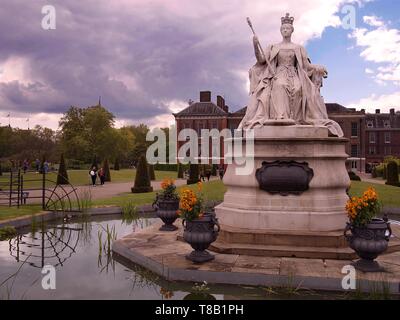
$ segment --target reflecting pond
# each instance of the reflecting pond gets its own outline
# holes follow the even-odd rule
[[[143,268],[114,259],[111,252],[111,243],[113,239],[119,238],[148,226],[154,222],[154,218],[142,218],[129,222],[123,221],[121,216],[92,217],[88,220],[73,219],[69,222],[57,221],[50,221],[43,225],[33,221],[32,226],[28,228],[19,230],[19,235],[10,240],[0,242],[0,299],[158,299],[192,299],[196,298],[211,299],[340,299],[349,297],[343,294],[321,293],[310,291],[300,291],[295,288],[289,288],[285,291],[277,291],[270,288],[248,287],[233,285],[209,285],[166,281],[153,273]],[[42,268],[45,264],[55,266],[56,274],[56,290],[43,290],[42,285]]]

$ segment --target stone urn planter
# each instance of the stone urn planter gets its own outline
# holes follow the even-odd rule
[[[364,272],[378,272],[383,271],[383,268],[374,260],[381,254],[386,251],[392,231],[386,216],[384,219],[374,218],[370,223],[363,227],[358,227],[349,223],[347,223],[344,234],[350,246],[357,254],[361,259],[351,264],[357,269]],[[351,234],[348,233],[350,230]]]
[[[177,212],[179,208],[179,200],[163,200],[157,199],[153,205],[153,206],[157,211],[157,217],[159,217],[164,223],[164,225],[160,227],[159,231],[173,231],[177,230],[177,228],[173,223],[177,220],[178,216]]]
[[[212,243],[217,239],[220,228],[219,224],[214,212],[210,213],[206,213],[200,218],[195,219],[191,221],[182,220],[182,222],[184,229],[183,237],[186,242],[189,243],[194,250],[190,254],[186,256],[186,259],[196,263],[200,263],[209,261],[214,259],[215,257],[206,250],[210,245]]]
[[[213,295],[206,293],[190,293],[184,297],[183,300],[216,300],[216,299]]]

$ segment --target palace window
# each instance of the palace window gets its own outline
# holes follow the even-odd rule
[[[357,137],[358,135],[358,123],[356,122],[352,122],[351,125],[351,136],[353,137]]]
[[[389,132],[385,132],[384,137],[385,143],[391,143],[391,133]]]
[[[367,128],[373,128],[374,126],[373,121],[371,120],[367,120],[366,124],[367,126]]]
[[[369,146],[369,154],[372,155],[376,154],[376,146]]]
[[[384,128],[390,128],[391,127],[390,122],[390,120],[384,120],[384,124],[383,122],[384,126]]]
[[[376,133],[374,132],[370,132],[369,135],[369,142],[372,144],[376,143]]]
[[[351,146],[351,157],[358,157],[358,145],[356,144],[352,145]]]
[[[384,151],[384,155],[387,156],[391,155],[391,147],[389,146],[385,146]]]

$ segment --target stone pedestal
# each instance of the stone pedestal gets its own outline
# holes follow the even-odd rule
[[[223,203],[215,208],[222,230],[218,241],[213,246],[216,251],[227,251],[235,252],[235,245],[243,253],[248,248],[254,255],[271,255],[313,257],[332,257],[332,249],[334,257],[339,258],[340,254],[337,250],[349,253],[342,234],[347,220],[345,205],[348,198],[345,190],[351,185],[345,165],[345,161],[348,156],[345,152],[346,138],[328,137],[328,131],[326,127],[292,125],[288,126],[266,126],[254,130],[254,168],[249,175],[237,175],[238,164],[229,164],[223,180],[227,188]],[[263,162],[286,161],[306,162],[314,173],[307,190],[299,194],[290,194],[270,193],[261,189],[256,178],[256,170],[261,167]],[[257,253],[257,246],[265,247]],[[308,255],[305,251],[314,253]]]

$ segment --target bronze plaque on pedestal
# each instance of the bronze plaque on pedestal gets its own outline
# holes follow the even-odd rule
[[[294,194],[298,195],[309,189],[309,184],[314,175],[313,170],[309,167],[307,162],[298,162],[294,161],[276,160],[278,161],[268,162],[264,161],[261,168],[256,170],[256,176],[260,189],[261,189],[270,193],[277,193],[284,195]]]

